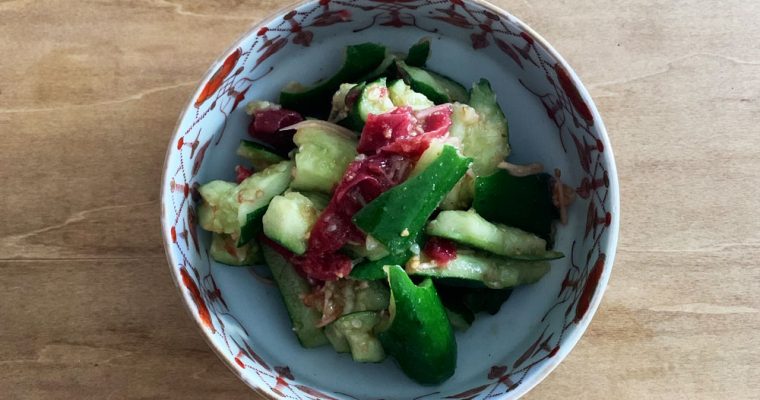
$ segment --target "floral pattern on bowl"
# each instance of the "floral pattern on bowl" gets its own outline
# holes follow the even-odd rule
[[[310,399],[359,398],[411,399],[453,399],[518,398],[540,382],[570,351],[588,325],[599,303],[611,271],[617,238],[619,215],[619,196],[614,161],[604,126],[586,90],[564,60],[538,35],[514,17],[484,2],[457,0],[319,0],[293,6],[253,28],[215,63],[181,116],[167,153],[162,184],[162,226],[168,261],[179,290],[210,345],[231,370],[253,388],[275,398]],[[401,52],[424,35],[433,39],[432,67],[465,83],[484,77],[490,79],[509,120],[514,162],[540,161],[576,189],[578,199],[569,210],[569,224],[558,229],[555,247],[568,256],[552,263],[552,272],[538,283],[517,289],[496,317],[480,317],[470,330],[457,336],[460,352],[456,376],[438,387],[416,386],[388,361],[377,365],[359,365],[329,349],[309,350],[299,348],[276,289],[261,281],[251,269],[220,266],[207,256],[209,237],[196,224],[197,185],[212,179],[232,179],[235,147],[246,131],[247,119],[242,106],[252,99],[276,99],[281,86],[294,79],[310,83],[338,68],[342,48],[348,44],[375,40]],[[462,60],[454,65],[443,60]]]

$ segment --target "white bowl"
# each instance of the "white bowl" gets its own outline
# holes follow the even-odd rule
[[[307,1],[287,8],[253,27],[212,65],[179,120],[167,151],[161,190],[163,235],[170,269],[184,301],[211,347],[236,375],[253,388],[273,398],[320,399],[340,398],[429,399],[512,399],[520,397],[547,376],[578,342],[600,302],[611,271],[617,241],[619,217],[619,193],[614,161],[604,125],[588,93],[570,67],[543,38],[510,14],[482,1],[400,0],[321,1]],[[261,281],[249,268],[227,267],[208,259],[209,235],[197,227],[194,196],[196,185],[215,179],[233,180],[234,153],[239,140],[246,136],[248,118],[242,106],[252,99],[276,100],[282,85],[295,79],[308,84],[338,69],[345,45],[373,40],[402,52],[423,36],[432,37],[431,67],[468,85],[482,76],[490,80],[509,121],[513,163],[542,162],[549,171],[560,169],[563,181],[576,188],[578,198],[569,211],[569,223],[558,228],[555,247],[568,257],[552,262],[551,272],[536,284],[518,288],[496,316],[480,316],[467,332],[456,334],[459,348],[456,374],[437,387],[420,386],[409,379],[389,360],[379,364],[359,364],[327,347],[307,351],[299,346],[276,288]]]

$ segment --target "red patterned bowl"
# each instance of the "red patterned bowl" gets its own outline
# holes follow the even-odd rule
[[[310,399],[412,399],[512,399],[520,397],[547,376],[577,343],[597,308],[610,275],[618,235],[619,193],[614,161],[604,125],[588,93],[570,67],[544,39],[510,14],[482,1],[440,0],[316,0],[293,5],[253,27],[214,63],[181,116],[167,152],[162,187],[162,225],[168,261],[179,291],[209,344],[236,375],[253,388],[273,398]],[[575,187],[578,199],[569,210],[569,223],[557,230],[556,247],[568,256],[553,262],[551,272],[538,283],[518,288],[496,317],[480,317],[469,331],[458,335],[459,350],[457,374],[437,388],[414,384],[389,360],[381,364],[357,364],[327,348],[308,350],[299,347],[276,289],[258,280],[248,269],[224,267],[208,259],[209,236],[197,227],[195,185],[214,179],[233,180],[234,149],[246,131],[247,118],[241,105],[253,99],[276,99],[280,88],[292,79],[310,83],[337,69],[345,45],[366,41],[381,42],[401,52],[424,35],[433,38],[433,53],[430,66],[467,84],[483,77],[491,81],[509,120],[513,162],[542,162],[550,171],[560,169],[564,181]]]

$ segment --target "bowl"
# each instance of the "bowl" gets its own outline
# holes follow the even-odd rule
[[[236,375],[252,388],[272,398],[321,399],[452,399],[518,398],[544,379],[569,353],[588,326],[599,304],[611,272],[618,234],[619,192],[613,155],[603,122],[589,94],[568,64],[541,36],[509,13],[483,1],[447,0],[312,0],[290,6],[254,26],[214,62],[181,115],[167,151],[161,189],[163,238],[171,272],[184,302],[212,349]],[[276,100],[283,85],[294,80],[311,83],[339,69],[345,45],[369,41],[382,43],[402,52],[425,35],[433,40],[430,67],[468,85],[483,76],[490,80],[509,121],[513,163],[542,162],[548,171],[560,171],[564,182],[575,188],[577,198],[569,210],[568,223],[557,230],[555,247],[567,256],[552,263],[552,271],[537,283],[516,289],[497,315],[480,317],[467,332],[456,334],[459,348],[456,375],[437,387],[422,386],[406,378],[390,359],[378,364],[359,364],[327,347],[308,350],[299,346],[276,288],[260,279],[250,268],[226,267],[208,257],[209,235],[197,226],[197,185],[213,179],[234,180],[235,147],[245,137],[248,120],[244,105],[254,99]]]

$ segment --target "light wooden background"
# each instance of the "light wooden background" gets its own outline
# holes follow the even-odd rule
[[[185,312],[168,273],[160,239],[158,190],[164,152],[177,116],[211,61],[251,24],[281,5],[277,1],[227,0],[204,5],[199,1],[55,1],[0,0],[0,399],[237,399],[256,398],[212,353]],[[760,130],[760,3],[754,1],[586,0],[503,0],[497,2],[538,30],[570,61],[592,92],[609,129],[618,164],[622,191],[622,229],[617,261],[605,299],[587,334],[565,362],[527,399],[760,399]]]

